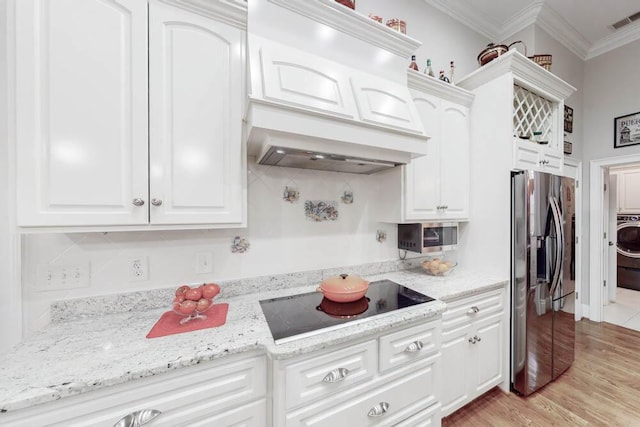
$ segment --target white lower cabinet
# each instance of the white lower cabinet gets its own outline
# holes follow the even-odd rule
[[[440,391],[440,399],[442,406],[442,416],[447,416],[495,386],[501,384],[504,380],[505,356],[505,314],[504,289],[497,289],[447,303],[448,308],[443,315],[442,326],[441,368],[443,373]]]
[[[273,360],[273,426],[317,426],[368,425],[383,426],[440,425],[440,410],[437,386],[440,373],[440,321],[438,320],[383,334],[376,338],[337,348],[330,348],[294,360]]]
[[[111,427],[128,414],[147,409],[159,410],[161,414],[149,424],[155,426],[209,426],[213,425],[259,427],[268,425],[266,390],[267,384],[266,355],[255,356],[229,357],[217,362],[207,362],[197,366],[184,368],[171,372],[118,385],[5,414],[0,417],[1,425],[14,426],[107,426]]]

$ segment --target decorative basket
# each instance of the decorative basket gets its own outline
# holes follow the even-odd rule
[[[552,60],[552,55],[548,54],[542,54],[540,55],[534,55],[528,58],[534,62],[541,66],[546,70],[549,71],[551,70]]]

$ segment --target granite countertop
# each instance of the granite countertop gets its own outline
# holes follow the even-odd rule
[[[314,286],[301,286],[223,298],[215,302],[229,302],[229,310],[226,324],[220,327],[147,340],[145,336],[167,308],[151,309],[137,312],[115,313],[51,323],[46,328],[25,340],[0,359],[0,412],[11,411],[143,377],[147,377],[231,355],[251,351],[269,352],[273,358],[285,359],[410,323],[439,317],[446,307],[447,300],[503,286],[507,283],[506,279],[494,278],[459,269],[444,277],[427,276],[421,269],[414,269],[365,276],[370,281],[388,279],[433,297],[437,300],[371,318],[353,325],[281,344],[275,345],[259,304],[260,300],[316,290]]]

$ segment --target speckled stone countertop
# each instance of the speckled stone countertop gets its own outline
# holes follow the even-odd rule
[[[417,269],[366,275],[370,281],[388,279],[433,297],[437,300],[374,317],[359,323],[282,344],[275,345],[258,300],[312,291],[316,286],[299,286],[237,296],[224,296],[216,302],[229,302],[229,310],[226,324],[220,327],[150,339],[144,338],[166,308],[151,308],[144,311],[102,314],[98,316],[84,315],[69,319],[53,314],[58,320],[21,343],[0,359],[0,412],[10,411],[117,384],[220,358],[229,355],[252,351],[268,352],[275,358],[288,358],[417,321],[438,318],[445,309],[447,300],[503,286],[507,283],[506,279],[483,276],[460,268],[445,277],[430,277]]]

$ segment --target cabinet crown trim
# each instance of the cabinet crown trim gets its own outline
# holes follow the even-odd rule
[[[576,91],[576,88],[527,58],[518,51],[513,50],[495,59],[467,76],[458,82],[458,85],[468,90],[473,90],[498,77],[508,73],[512,74],[513,78],[518,84],[539,94],[544,95],[559,103]]]
[[[272,3],[287,9],[348,35],[390,52],[401,57],[406,58],[413,54],[422,43],[361,14],[333,0],[268,0]]]
[[[425,92],[443,99],[469,107],[472,103],[473,99],[475,95],[471,92],[467,90],[439,80],[439,79],[422,74],[410,69],[407,72],[408,86],[409,88]]]
[[[200,14],[217,20],[232,26],[245,30],[247,26],[247,0],[158,0],[161,2]]]

